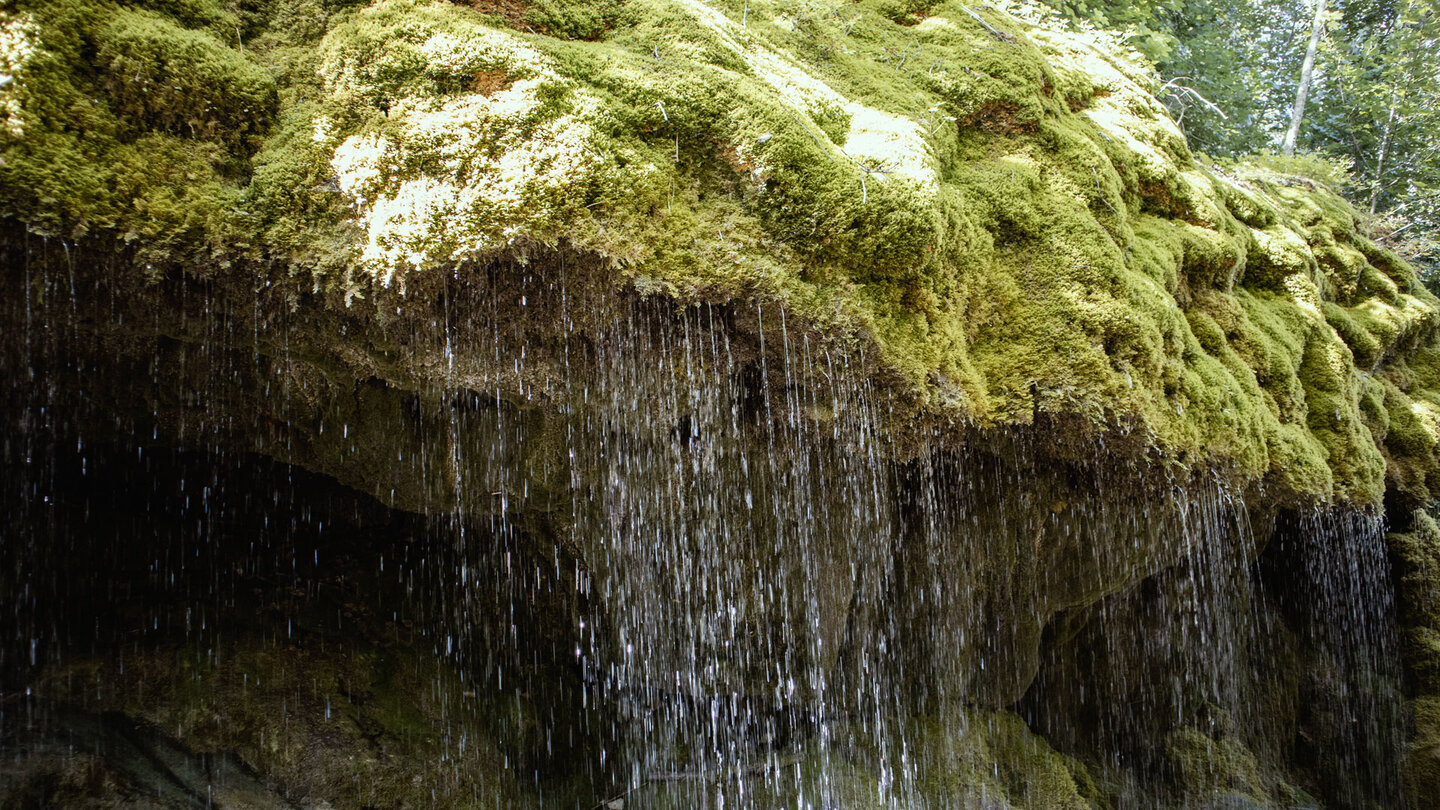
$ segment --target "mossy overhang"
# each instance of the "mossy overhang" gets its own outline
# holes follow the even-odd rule
[[[978,9],[959,3],[643,0],[516,4],[504,15],[456,2],[285,0],[233,9],[216,1],[21,0],[0,18],[0,67],[15,79],[0,88],[0,213],[40,234],[115,243],[153,276],[189,271],[243,288],[266,281],[333,291],[341,306],[365,306],[380,286],[414,291],[494,257],[539,257],[560,246],[589,255],[614,284],[686,301],[764,300],[834,338],[873,346],[905,408],[894,419],[1027,425],[1041,413],[1080,415],[1099,431],[1143,434],[1152,449],[1182,465],[1207,465],[1279,495],[1377,505],[1386,491],[1422,504],[1440,482],[1440,359],[1437,303],[1402,260],[1365,237],[1355,212],[1331,189],[1260,169],[1223,169],[1198,162],[1160,102],[1155,75],[1105,37],[1055,30],[1016,2]]]

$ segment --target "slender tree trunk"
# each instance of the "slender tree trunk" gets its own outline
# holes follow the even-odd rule
[[[1311,35],[1302,67],[1301,75],[1292,112],[1292,120],[1282,146],[1282,153],[1288,157],[1294,154],[1299,131],[1303,118],[1309,90],[1313,79],[1315,58],[1323,28],[1323,16],[1326,4],[1324,0],[1316,0]]]
[[[1375,175],[1375,183],[1369,203],[1369,213],[1374,214],[1383,188],[1383,175],[1385,162],[1396,114],[1397,106],[1396,92],[1392,90],[1387,121],[1383,129],[1382,138],[1379,149]]]

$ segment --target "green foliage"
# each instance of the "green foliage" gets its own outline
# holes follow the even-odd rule
[[[1145,0],[1123,3],[1106,0],[1053,0],[1049,3],[1069,21],[1093,24],[1098,27],[1125,31],[1129,44],[1151,61],[1157,63],[1166,61],[1180,43],[1176,34],[1166,29],[1166,16],[1182,11],[1185,7],[1183,0]]]
[[[1301,152],[1291,156],[1266,151],[1246,156],[1243,161],[1246,165],[1262,168],[1281,174],[1311,180],[1324,185],[1334,194],[1340,194],[1355,185],[1351,172],[1353,164],[1350,159],[1343,157],[1333,157],[1318,153]]]

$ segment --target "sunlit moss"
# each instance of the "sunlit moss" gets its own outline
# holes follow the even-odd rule
[[[32,25],[34,51],[18,70],[18,125],[10,138],[0,137],[0,213],[23,221],[33,230],[56,237],[110,236],[143,267],[180,264],[202,273],[242,255],[254,237],[238,205],[250,155],[268,132],[279,105],[275,84],[267,72],[208,30],[185,27],[235,19],[204,3],[155,3],[171,17],[97,0],[63,3],[20,3]]]
[[[1099,38],[1039,29],[999,8],[870,0],[840,5],[804,0],[603,0],[505,5],[389,0],[363,6],[331,0],[285,0],[240,11],[206,0],[118,4],[106,0],[21,4],[37,24],[15,120],[27,128],[4,143],[2,210],[45,234],[115,236],[148,266],[273,266],[356,300],[374,283],[420,288],[450,268],[498,256],[539,256],[560,245],[598,257],[616,283],[687,300],[765,299],[822,330],[871,343],[909,409],[893,417],[937,416],[986,423],[1031,421],[1040,412],[1083,413],[1098,429],[1140,430],[1173,459],[1222,467],[1238,480],[1263,480],[1282,493],[1376,504],[1388,483],[1421,500],[1438,472],[1434,457],[1436,304],[1401,260],[1361,236],[1354,211],[1322,185],[1269,168],[1200,166],[1154,93],[1156,78]]]

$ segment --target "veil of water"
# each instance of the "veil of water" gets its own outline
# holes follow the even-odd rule
[[[1085,798],[1130,807],[1306,806],[1312,790],[1330,807],[1397,806],[1400,732],[1391,594],[1381,519],[1365,512],[1276,509],[1212,476],[1172,470],[1117,438],[1112,449],[1056,418],[1012,430],[907,422],[862,342],[827,338],[763,299],[685,306],[603,290],[577,261],[489,269],[365,309],[307,319],[305,304],[262,292],[248,305],[197,282],[130,290],[48,246],[31,244],[31,257],[12,255],[5,273],[3,559],[0,569],[0,796],[39,797],[28,763],[83,756],[109,761],[107,777],[165,805],[399,807],[389,779],[438,806],[625,808],[1076,807],[1054,785],[1084,782],[1057,762],[1082,761],[1103,786]],[[340,741],[355,738],[371,758],[341,760]],[[284,727],[234,708],[250,699]],[[420,706],[424,717],[399,717],[390,705]]]

